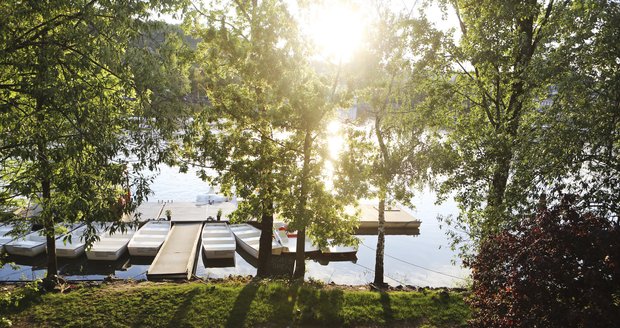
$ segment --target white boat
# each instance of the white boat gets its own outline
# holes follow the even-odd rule
[[[85,250],[85,242],[82,238],[87,228],[87,225],[83,225],[70,232],[66,235],[61,237],[56,240],[56,257],[72,258],[76,258],[83,254]],[[70,234],[70,239],[65,237]]]
[[[4,224],[0,226],[0,253],[1,255],[4,250],[4,245],[15,239],[15,237],[9,234],[13,229],[13,225]]]
[[[207,259],[221,259],[234,258],[235,255],[236,245],[235,237],[226,223],[212,223],[208,222],[203,226],[202,235],[202,246],[204,254]]]
[[[142,226],[133,236],[129,242],[128,246],[129,254],[132,256],[142,256],[153,257],[157,255],[157,253],[165,240],[170,230],[170,221],[158,220],[151,220]]]
[[[8,253],[13,255],[33,257],[43,253],[46,251],[46,238],[43,230],[39,230],[30,233],[21,238],[17,238],[6,244],[5,243],[5,248]],[[71,232],[82,224],[74,224],[72,225],[68,225],[67,228],[68,232]],[[54,237],[57,239],[63,235],[58,235]]]
[[[258,229],[248,224],[237,224],[235,225],[231,225],[230,228],[234,235],[238,243],[242,249],[255,258],[258,258],[261,230]],[[272,254],[276,255],[280,255],[282,252],[282,246],[274,237],[272,240]]]
[[[99,236],[100,240],[92,244],[91,248],[86,250],[86,255],[89,260],[103,260],[114,261],[121,257],[122,254],[127,250],[127,246],[132,237],[136,233],[136,229],[127,229],[124,233],[119,230],[112,234],[106,231]]]
[[[201,193],[197,195],[196,199],[196,203],[199,205],[220,203],[230,201],[231,199],[223,195],[216,193],[213,187],[210,187],[209,191],[205,193]]]
[[[274,222],[274,232],[276,239],[280,242],[283,247],[282,253],[296,253],[297,241],[297,237],[296,232],[291,232],[287,230],[287,225],[282,222]],[[315,246],[312,240],[309,236],[306,236],[305,245],[305,253],[310,253],[319,252],[319,247]]]

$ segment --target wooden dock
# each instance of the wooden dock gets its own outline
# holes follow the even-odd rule
[[[386,208],[385,213],[385,223],[384,225],[385,233],[389,235],[415,235],[419,234],[419,229],[422,221],[416,219],[406,210],[400,207],[396,206],[391,208]],[[360,218],[360,225],[356,234],[367,234],[376,235],[378,227],[378,211],[377,206],[366,204],[361,204],[360,209],[361,213]]]
[[[228,221],[226,217],[236,209],[236,204],[230,202],[226,202],[211,204],[199,204],[191,202],[145,202],[137,209],[137,213],[141,213],[140,220],[156,219],[161,218],[165,218],[165,214],[168,209],[171,213],[171,222],[203,222],[211,218],[216,221],[218,210],[222,209],[222,221]]]
[[[141,213],[141,220],[164,218],[166,210],[170,210],[172,214],[171,219],[173,223],[190,222],[204,222],[208,219],[216,219],[218,210],[222,209],[222,221],[228,221],[227,216],[236,209],[236,204],[230,202],[226,202],[211,204],[199,204],[191,202],[148,202],[143,204],[138,208],[137,212]],[[420,232],[421,221],[417,220],[409,211],[399,206],[391,207],[385,210],[385,234],[390,235],[418,235]],[[362,235],[376,235],[378,227],[378,213],[377,206],[372,204],[360,204],[360,224],[358,230],[354,233]]]
[[[147,279],[151,280],[174,279],[189,279],[193,273],[197,257],[197,251],[202,229],[203,222],[173,222],[173,225],[166,239],[147,272]]]

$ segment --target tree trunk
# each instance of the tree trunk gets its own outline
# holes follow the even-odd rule
[[[257,274],[258,277],[268,277],[271,273],[272,239],[273,241],[273,204],[271,200],[265,201],[267,210],[264,210],[261,219],[261,233],[259,245],[260,245],[259,252]]]
[[[385,215],[385,198],[381,197],[379,201],[378,216],[378,238],[376,250],[375,273],[374,284],[378,286],[382,286],[385,284],[384,279],[384,257],[385,235],[384,231]]]
[[[496,210],[503,208],[505,193],[506,189],[510,171],[512,155],[508,153],[500,157],[496,161],[496,166],[494,169],[491,182],[489,193],[487,201],[488,206]],[[510,150],[506,151],[510,153]]]
[[[46,237],[47,255],[47,269],[46,280],[50,283],[54,283],[58,274],[55,242],[54,219],[53,214],[49,212],[49,209],[44,209],[42,213],[45,213],[43,218],[44,232]],[[49,204],[51,199],[51,191],[49,179],[43,179],[42,184],[42,195],[45,205]]]
[[[304,280],[305,275],[305,228],[297,230],[296,256],[295,269],[293,276],[294,279]]]
[[[305,136],[303,153],[304,155],[304,160],[302,170],[302,176],[300,190],[300,195],[298,207],[298,220],[302,221],[302,226],[298,231],[297,236],[296,251],[295,270],[292,278],[303,280],[305,275],[305,235],[308,217],[307,218],[306,208],[308,193],[308,179],[310,168],[310,163],[312,143],[312,136],[310,130],[307,128]]]

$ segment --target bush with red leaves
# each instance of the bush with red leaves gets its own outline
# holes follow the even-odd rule
[[[475,311],[470,324],[474,327],[620,327],[620,229],[616,223],[589,213],[582,214],[575,209],[570,198],[566,196],[560,204],[551,209],[540,210],[536,216],[524,220],[513,229],[501,232],[482,243],[478,255],[465,263],[472,269],[473,285],[470,303]]]

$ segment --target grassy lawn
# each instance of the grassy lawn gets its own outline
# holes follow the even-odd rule
[[[125,283],[103,284],[99,286],[77,286],[72,291],[63,293],[30,293],[16,306],[0,308],[0,315],[9,318],[15,327],[48,326],[53,327],[257,327],[316,326],[371,326],[456,327],[464,326],[470,311],[463,301],[463,295],[453,292],[441,294],[437,291],[411,292],[392,291],[383,293],[364,290],[354,290],[277,281],[271,282],[260,282],[238,283],[232,282],[212,284],[199,282],[185,283]],[[13,290],[13,294],[20,293],[21,287]]]

